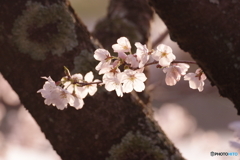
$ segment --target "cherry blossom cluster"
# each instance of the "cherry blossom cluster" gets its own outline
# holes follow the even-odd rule
[[[38,91],[45,100],[45,104],[55,106],[59,109],[64,109],[69,105],[78,109],[82,108],[84,104],[83,100],[88,94],[92,96],[97,92],[97,85],[104,85],[107,91],[115,91],[118,96],[122,97],[124,93],[129,93],[133,91],[142,92],[145,88],[144,82],[148,79],[144,73],[144,68],[150,65],[155,65],[159,68],[162,68],[164,73],[166,73],[165,81],[167,85],[174,86],[184,75],[184,80],[189,81],[190,88],[202,91],[206,77],[201,69],[197,69],[195,73],[186,73],[190,67],[186,61],[175,61],[176,57],[173,53],[171,48],[163,44],[158,45],[156,50],[149,50],[146,45],[142,45],[140,42],[135,42],[136,52],[132,54],[130,41],[125,36],[118,39],[116,44],[112,45],[113,50],[117,53],[118,56],[112,56],[107,49],[99,49],[95,50],[94,57],[99,63],[95,68],[102,76],[102,80],[94,80],[93,72],[89,72],[83,77],[81,73],[71,75],[67,68],[65,68],[65,72],[66,76],[56,83],[49,77],[42,77],[47,80],[42,88]]]

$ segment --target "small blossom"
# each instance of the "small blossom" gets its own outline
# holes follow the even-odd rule
[[[119,52],[117,53],[121,52],[119,53],[124,52],[130,52],[131,50],[131,45],[129,41],[126,37],[122,37],[117,40],[117,44],[112,45],[112,47],[114,51],[115,52]]]
[[[99,82],[99,80],[97,80],[97,79],[93,81],[94,76],[93,75],[92,71],[91,71],[87,73],[84,78],[84,83],[89,83],[89,84],[87,84],[82,87],[78,87],[79,90],[82,98],[85,98],[87,95],[88,94],[92,96],[96,93],[97,89],[97,84],[91,84],[90,83],[94,82]]]
[[[203,92],[204,80],[206,80],[206,77],[202,70],[200,69],[201,68],[197,69],[195,73],[189,73],[184,76],[184,80],[189,80],[189,84],[190,88],[194,89],[198,89],[201,93],[202,90]]]
[[[144,90],[145,89],[145,85],[144,83],[146,80],[147,79],[144,73],[141,73],[137,71],[129,69],[128,69],[123,72],[124,73],[126,74],[123,74],[122,80],[123,86],[123,92],[127,93],[131,92],[134,88],[135,91],[140,92]]]
[[[103,66],[99,72],[99,75],[104,74],[110,72],[120,72],[119,68],[116,68],[116,66],[108,64],[107,64],[103,65]]]
[[[152,53],[153,60],[154,58],[157,61],[159,61],[159,65],[161,65],[163,67],[169,66],[172,61],[176,59],[175,55],[172,53],[172,49],[170,47],[163,44],[160,44],[157,48],[157,50]]]
[[[81,109],[83,107],[84,103],[83,99],[77,96],[74,96],[74,100],[73,101],[69,101],[69,105],[77,109]]]
[[[104,66],[102,65],[109,64],[111,63],[111,56],[109,52],[107,50],[103,49],[98,49],[96,50],[95,50],[94,54],[94,58],[99,61],[100,61],[99,64],[94,68],[97,70],[99,70]]]
[[[138,63],[137,56],[136,55],[130,54],[131,55],[127,55],[127,57],[125,61],[126,63],[131,65],[132,68],[137,68],[139,65],[139,61]]]
[[[149,52],[146,46],[147,45],[142,45],[141,43],[137,42],[135,44],[136,48],[137,46],[137,50],[136,52],[137,58],[139,62],[139,68],[145,67],[144,66],[147,62],[149,59],[149,54],[148,54]]]
[[[104,73],[103,79],[103,83],[105,83],[105,86],[106,90],[111,91],[115,90],[117,95],[120,97],[124,96],[123,95],[121,80],[122,82],[122,75],[123,75],[122,73],[118,73],[114,74],[115,73],[106,73],[105,75]]]
[[[71,95],[68,91],[64,89],[59,86],[56,86],[55,82],[50,78],[52,77],[42,77],[47,80],[44,85],[43,88],[43,89],[38,90],[37,93],[41,93],[42,97],[45,98],[44,103],[48,105],[52,105],[57,107],[58,109],[62,110],[67,107],[68,103],[73,103],[75,100],[74,96]]]
[[[175,63],[163,69],[163,72],[167,74],[166,75],[165,81],[167,85],[172,86],[176,84],[180,79],[182,75],[185,75],[187,71],[190,66],[188,64],[182,63]]]

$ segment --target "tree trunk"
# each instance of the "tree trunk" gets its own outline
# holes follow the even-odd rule
[[[170,36],[172,40],[176,41],[183,50],[189,52],[193,58],[203,70],[213,85],[216,85],[219,90],[220,95],[229,99],[234,103],[235,107],[240,115],[240,44],[239,32],[240,24],[238,17],[240,13],[240,2],[235,0],[230,1],[212,0],[149,0],[159,16],[162,18],[169,30]]]
[[[0,66],[0,71],[18,94],[21,101],[36,121],[56,151],[63,160],[102,160],[107,159],[111,160],[130,159],[183,159],[180,154],[153,119],[151,108],[147,106],[135,95],[131,94],[127,94],[120,98],[113,92],[109,93],[101,89],[92,97],[88,97],[84,99],[85,103],[84,107],[80,110],[69,107],[63,111],[51,106],[46,106],[41,95],[36,93],[43,85],[44,81],[39,77],[46,76],[50,76],[55,80],[59,80],[63,75],[63,66],[67,66],[73,73],[79,72],[84,74],[89,71],[93,71],[97,63],[93,58],[93,53],[96,48],[89,33],[86,28],[75,14],[68,1],[62,0],[38,0],[34,1],[24,0],[16,0],[14,1],[5,1],[0,3],[0,57],[1,61]],[[150,18],[144,18],[145,24],[145,29],[141,30],[142,27],[136,28],[141,36],[134,39],[143,43],[147,41],[149,26],[149,21],[151,18],[151,13],[149,9],[145,12],[134,12]],[[117,12],[114,14],[122,14],[124,10],[130,9],[124,5],[127,1],[112,1],[110,6],[119,6],[121,13]],[[139,5],[146,5],[139,8],[147,7],[144,0]],[[137,23],[133,22],[133,27],[138,27]],[[138,2],[128,0],[129,4]],[[124,20],[125,17],[121,17],[120,21]]]

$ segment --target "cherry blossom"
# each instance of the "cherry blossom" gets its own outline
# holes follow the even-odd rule
[[[122,37],[117,40],[117,44],[112,45],[112,47],[115,53],[116,52],[120,53],[125,52],[131,52],[131,45],[129,41],[126,37]]]
[[[153,60],[154,58],[157,61],[159,61],[159,65],[161,65],[163,67],[169,66],[172,61],[176,59],[175,55],[172,53],[172,49],[170,47],[163,44],[161,44],[157,46],[157,50],[152,53]]]
[[[82,99],[86,97],[88,93],[90,96],[94,95],[97,90],[97,84],[92,84],[92,82],[100,82],[97,79],[93,81],[94,76],[93,75],[92,71],[90,71],[84,76],[84,80],[82,74],[78,73],[71,76],[70,80],[64,82],[65,89],[71,93],[75,94],[78,97],[82,98]],[[82,85],[83,84],[85,85]]]
[[[84,105],[80,99],[71,95],[71,93],[64,89],[59,86],[56,86],[55,82],[50,78],[52,77],[42,77],[47,80],[44,85],[43,88],[43,89],[38,90],[37,93],[41,93],[42,97],[46,98],[45,99],[44,103],[48,105],[52,105],[57,107],[58,109],[62,110],[67,107],[68,103],[69,104],[74,107],[79,108]]]
[[[139,62],[139,68],[145,67],[144,66],[147,62],[148,61],[150,56],[149,57],[149,52],[146,46],[147,45],[142,45],[141,43],[137,42],[136,41],[135,45],[137,48],[136,52],[137,58]]]
[[[128,93],[132,91],[133,89],[138,92],[140,92],[144,90],[145,89],[145,85],[144,83],[146,80],[147,79],[144,73],[142,73],[137,70],[126,69],[124,72],[125,74],[124,73],[122,77],[123,87],[123,91],[124,93]]]
[[[118,57],[111,56],[108,50],[102,49],[96,49],[93,56],[99,62],[95,69],[99,71],[99,75],[103,74],[102,78],[102,82],[99,80],[94,80],[93,72],[91,71],[84,76],[80,73],[71,75],[66,66],[64,72],[66,76],[56,83],[49,77],[42,77],[47,80],[42,89],[36,92],[41,94],[44,99],[45,97],[44,103],[48,105],[52,105],[62,110],[69,105],[78,109],[82,108],[84,104],[83,99],[88,95],[93,96],[97,90],[97,85],[105,85],[106,91],[111,91],[115,90],[118,96],[122,97],[124,93],[128,93],[134,90],[141,93],[145,88],[145,82],[147,78],[143,72],[146,66],[158,63],[166,74],[166,79],[165,77],[166,84],[171,86],[176,84],[184,74],[184,80],[189,80],[190,88],[202,91],[206,77],[201,69],[196,70],[196,73],[186,73],[190,65],[183,63],[172,63],[176,58],[170,47],[163,44],[157,45],[157,50],[149,51],[146,45],[142,45],[139,41],[135,43],[136,49],[135,55],[131,53],[131,46],[129,41],[126,37],[122,37],[117,40],[117,44],[112,45],[113,50],[118,53]],[[150,55],[155,61],[149,63]]]
[[[92,71],[88,72],[84,77],[84,81],[83,82],[87,84],[85,85],[77,88],[80,93],[79,93],[83,99],[84,98],[88,95],[86,94],[88,94],[92,96],[96,93],[97,89],[97,84],[90,84],[93,82],[100,82],[98,81],[100,80],[96,79],[93,81],[94,76],[93,75]]]
[[[185,75],[187,71],[190,66],[188,64],[182,63],[174,63],[169,66],[163,69],[163,72],[167,74],[166,75],[165,81],[167,85],[172,86],[176,84],[180,79],[182,75]]]
[[[98,49],[96,50],[95,50],[94,54],[94,58],[99,61],[100,61],[99,64],[94,68],[99,71],[105,64],[110,64],[111,62],[111,56],[109,52],[107,50],[103,49]]]
[[[198,69],[197,69],[195,73],[189,73],[184,76],[184,80],[188,80],[189,82],[189,84],[190,88],[194,89],[198,89],[200,93],[202,90],[203,92],[204,80],[206,80],[206,77],[202,70],[200,68]]]
[[[121,83],[123,74],[121,73],[106,73],[105,75],[104,73],[103,79],[103,83],[105,83],[105,86],[106,90],[111,91],[115,90],[117,95],[120,97],[122,97],[123,96],[122,85]]]

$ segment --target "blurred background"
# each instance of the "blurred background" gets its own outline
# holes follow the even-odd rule
[[[219,152],[240,152],[229,145],[229,140],[236,140],[232,131],[227,128],[229,123],[240,119],[237,115],[237,112],[234,108],[232,103],[227,99],[220,96],[216,87],[212,87],[207,80],[202,93],[195,90],[190,89],[188,82],[182,79],[175,86],[171,87],[165,84],[165,75],[162,70],[154,67],[150,67],[150,77],[148,91],[149,89],[152,99],[152,105],[155,118],[166,133],[187,160],[199,160],[208,159],[215,160],[240,159],[237,157],[210,157],[210,151]],[[16,94],[5,80],[0,74],[0,160],[60,160],[59,156],[55,152],[34,120],[27,111],[20,103]],[[103,0],[99,1],[93,0],[70,0],[74,9],[91,32],[96,22],[106,14],[108,0]],[[162,21],[156,15],[154,21],[152,22],[151,41],[153,41],[165,32],[166,28]],[[167,35],[162,43],[172,47],[174,53],[179,60],[191,60],[189,54],[182,51],[175,42],[172,42]],[[194,72],[198,67],[192,64],[189,72]]]

